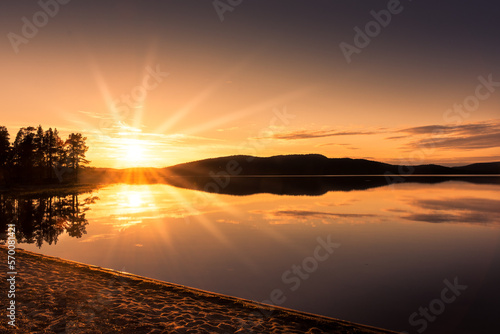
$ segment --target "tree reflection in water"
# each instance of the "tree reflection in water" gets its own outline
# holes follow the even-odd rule
[[[69,194],[53,195],[28,195],[19,196],[8,194],[0,194],[0,240],[6,240],[6,232],[8,224],[16,224],[16,239],[18,243],[35,243],[40,249],[44,242],[50,244],[56,244],[60,235],[66,231],[70,237],[81,238],[86,232],[86,227],[88,224],[86,217],[86,212],[90,209],[90,205],[96,202],[100,198],[87,193],[87,197],[82,200],[80,197],[84,194],[74,193]]]

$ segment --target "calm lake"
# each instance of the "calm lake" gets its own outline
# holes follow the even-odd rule
[[[2,211],[18,210],[20,247],[32,251],[234,296],[275,304],[285,307],[409,333],[486,333],[499,326],[496,320],[500,311],[500,184],[485,182],[446,181],[437,183],[407,183],[318,192],[308,189],[303,191],[277,190],[294,195],[262,193],[239,195],[210,193],[163,184],[139,185],[116,184],[76,196],[14,200],[2,196]],[[315,183],[312,179],[302,179],[302,185]],[[250,178],[249,183],[261,182]]]

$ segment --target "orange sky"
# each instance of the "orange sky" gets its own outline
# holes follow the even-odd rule
[[[370,10],[383,10],[374,5],[306,5],[299,2],[288,8],[268,4],[265,11],[255,3],[238,6],[221,22],[213,6],[193,2],[189,5],[116,0],[100,7],[75,2],[60,7],[58,13],[17,51],[7,37],[0,51],[1,88],[3,105],[0,124],[8,127],[12,142],[20,126],[57,127],[65,137],[69,132],[82,132],[89,140],[88,158],[98,167],[165,166],[197,159],[236,154],[268,155],[302,153],[320,153],[330,157],[366,158],[385,162],[418,164],[435,163],[447,164],[500,161],[500,83],[497,42],[483,33],[494,23],[490,16],[495,14],[492,8],[477,9],[471,14],[483,19],[483,25],[464,22],[452,17],[424,21],[427,25],[414,25],[427,15],[425,4],[402,12],[348,64],[339,46],[341,42],[353,43],[354,27],[371,21]],[[2,32],[22,34],[23,17],[29,18],[42,9],[35,3],[30,5],[1,4],[0,11],[4,17]],[[444,21],[457,29],[428,31]],[[474,104],[461,111],[452,108],[465,104]],[[446,9],[432,8],[439,13]],[[487,80],[494,83],[485,87]]]

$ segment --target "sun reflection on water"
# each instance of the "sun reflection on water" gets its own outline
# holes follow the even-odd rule
[[[197,200],[198,193],[175,188],[170,186],[153,184],[141,185],[137,185],[119,184],[102,190],[100,194],[102,200],[94,205],[90,215],[98,219],[103,219],[104,225],[112,225],[115,230],[122,231],[132,226],[142,224],[145,220],[158,219],[166,217],[177,218],[186,218],[189,216],[200,216],[208,211],[220,210],[223,202],[206,200],[200,204]],[[194,201],[196,208],[202,211],[195,210],[193,206]],[[208,197],[214,196],[209,193]]]
[[[121,231],[135,225],[143,223],[143,220],[147,218],[154,218],[159,216],[159,208],[157,204],[157,199],[154,195],[150,185],[137,185],[133,186],[124,184],[112,195],[114,202],[118,205],[108,206],[109,217],[111,218],[110,224],[120,231]]]
[[[124,195],[126,201],[121,206],[126,207],[135,208],[143,206],[144,203],[143,198],[143,192],[131,191],[130,192],[126,192]]]

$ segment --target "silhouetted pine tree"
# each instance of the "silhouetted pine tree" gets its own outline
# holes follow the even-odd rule
[[[91,161],[85,160],[85,155],[89,147],[85,145],[86,137],[83,137],[81,133],[71,133],[68,138],[65,144],[67,148],[66,150],[67,154],[68,167],[74,170],[75,176],[75,180],[78,181],[78,172],[81,165],[87,164]]]

